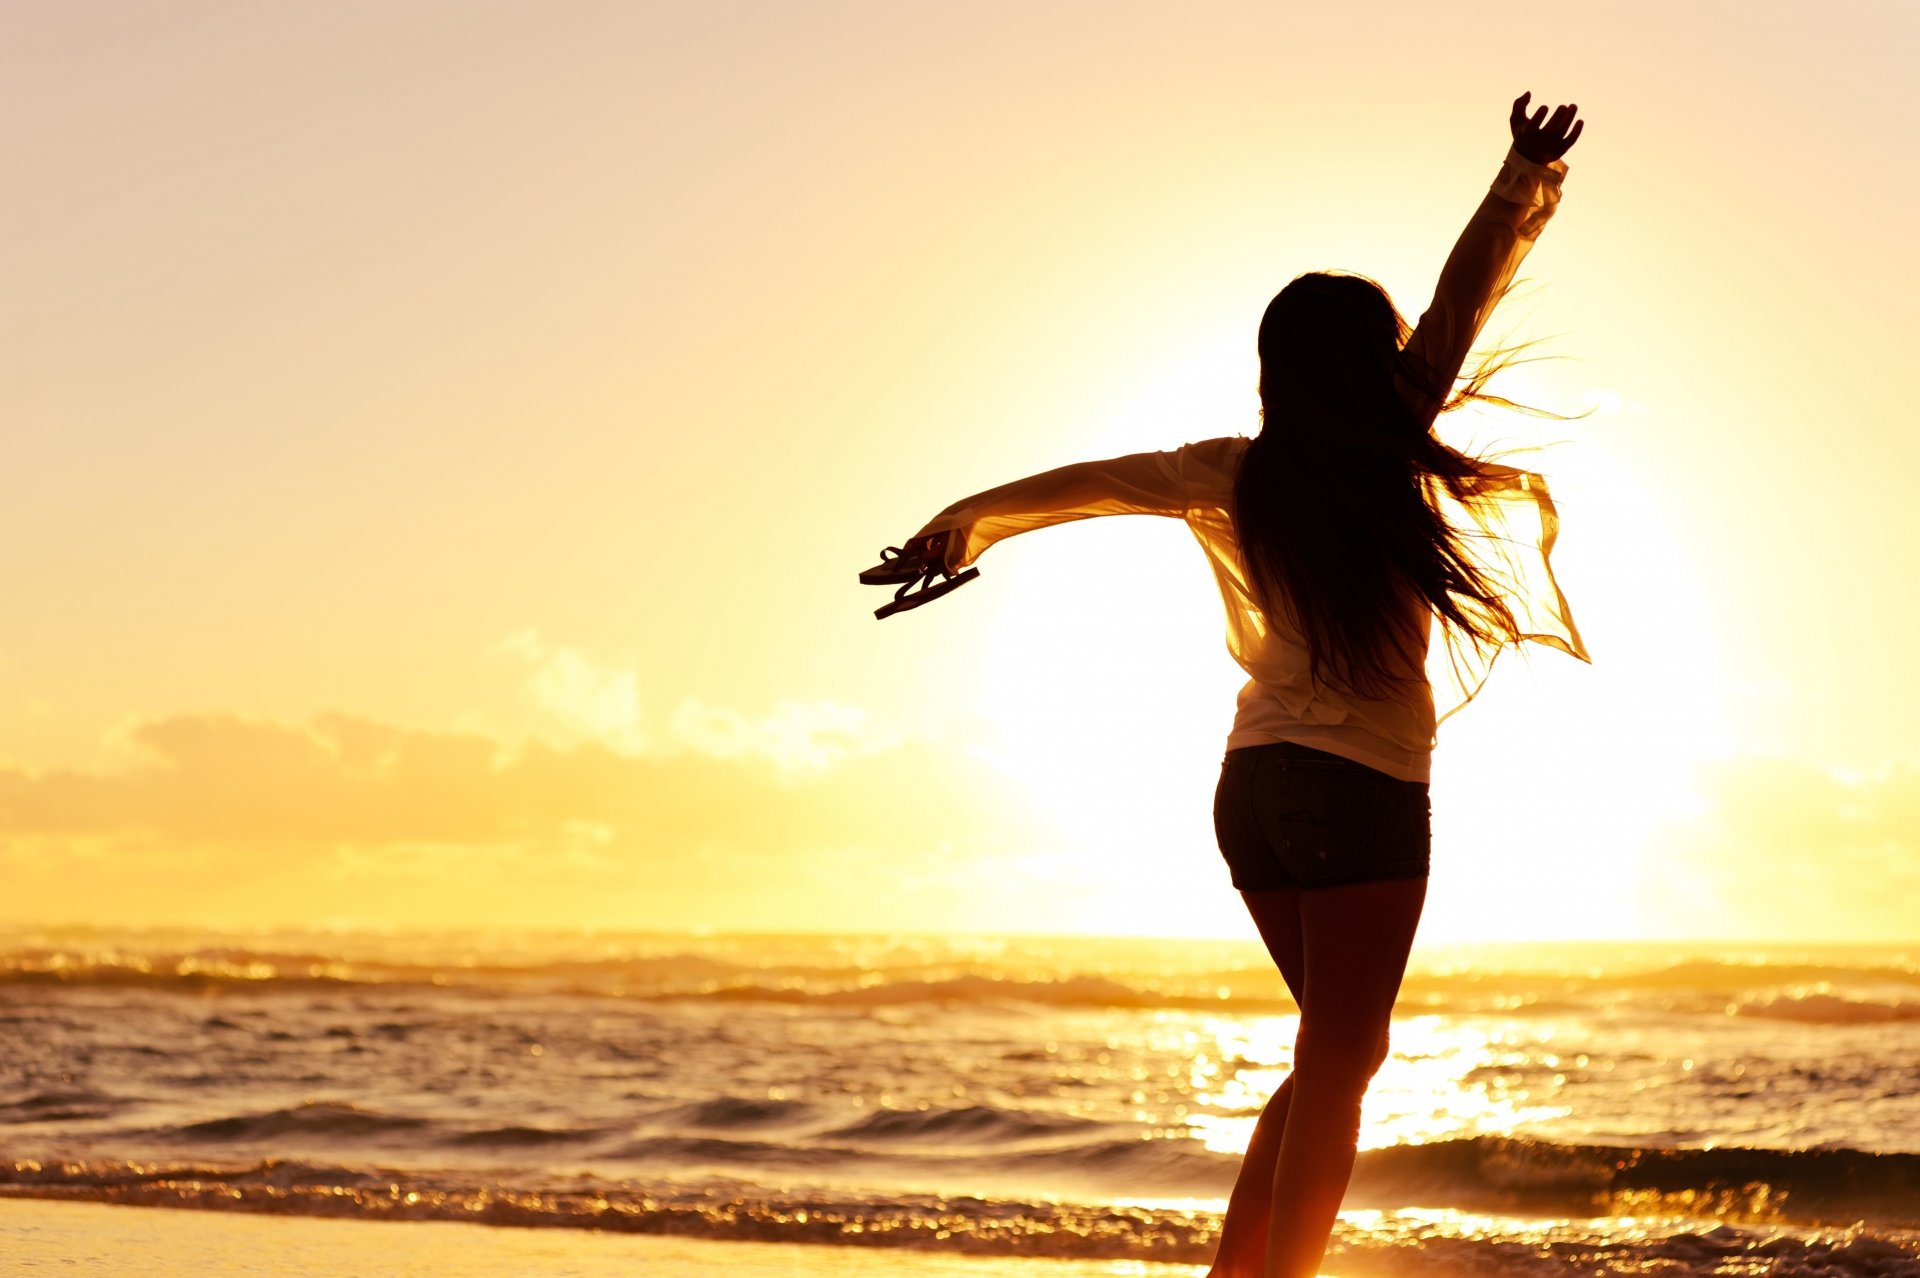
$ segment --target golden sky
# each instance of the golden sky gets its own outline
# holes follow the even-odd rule
[[[1254,330],[1267,299],[1299,271],[1333,266],[1374,275],[1413,316],[1504,152],[1509,101],[1578,102],[1586,118],[1559,210],[1487,336],[1544,337],[1557,360],[1512,371],[1499,389],[1587,419],[1463,422],[1475,440],[1563,440],[1539,455],[1564,517],[1555,563],[1595,660],[1504,656],[1486,695],[1442,728],[1433,774],[1435,870],[1422,937],[1914,938],[1920,871],[1920,688],[1908,661],[1920,614],[1904,552],[1920,542],[1920,441],[1909,406],[1917,99],[1904,90],[1920,12],[1908,3],[1587,6],[1012,3],[181,3],[12,6],[0,20],[8,262],[0,384],[7,536],[0,538],[0,921],[1077,931],[1252,936],[1213,843],[1209,804],[1239,682],[1202,552],[1177,520],[1097,519],[1003,542],[962,593],[881,624],[855,574],[957,497],[1054,465],[1256,430]]]

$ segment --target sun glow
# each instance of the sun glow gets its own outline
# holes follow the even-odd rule
[[[749,43],[700,7],[587,5],[570,26],[532,8],[462,31],[428,64],[361,57],[430,38],[434,16],[287,10],[213,41],[129,8],[117,43],[71,7],[41,6],[23,24],[10,83],[53,122],[20,156],[29,254],[11,282],[28,325],[6,416],[27,423],[8,591],[35,618],[9,646],[7,913],[103,922],[621,925],[1250,935],[1213,844],[1208,805],[1240,683],[1200,551],[1176,520],[1090,520],[995,548],[975,585],[883,626],[853,574],[946,503],[1053,465],[1258,429],[1256,328],[1268,299],[1306,269],[1368,273],[1413,317],[1506,145],[1505,98],[1436,56],[1428,26],[1246,5],[1178,26],[1117,12],[1097,30],[1030,6],[999,24],[963,6],[901,6],[882,23],[834,6],[773,13]],[[1915,863],[1901,777],[1912,699],[1900,679],[1914,607],[1863,548],[1914,543],[1910,404],[1898,377],[1913,257],[1899,231],[1911,103],[1878,96],[1899,72],[1809,79],[1807,49],[1863,30],[1764,5],[1765,19],[1713,37],[1742,75],[1819,89],[1766,95],[1764,147],[1743,114],[1676,136],[1667,91],[1700,70],[1685,40],[1651,51],[1624,23],[1574,42],[1594,131],[1571,156],[1564,203],[1483,340],[1540,340],[1557,361],[1511,367],[1492,389],[1583,421],[1490,416],[1495,440],[1572,439],[1533,457],[1562,507],[1555,563],[1595,662],[1504,656],[1482,701],[1444,727],[1434,763],[1435,873],[1423,937],[1912,934],[1892,895],[1792,883],[1809,847],[1843,849],[1867,884]],[[1355,47],[1380,74],[1272,76],[1274,47]],[[1675,221],[1671,191],[1713,153],[1714,217]],[[1872,205],[1833,238],[1831,190]],[[1846,422],[1841,444],[1805,448],[1810,423]],[[257,125],[235,128],[219,103],[255,101]],[[102,182],[138,188],[134,222]],[[1416,85],[1417,121],[1383,84]],[[194,137],[193,165],[154,166]]]

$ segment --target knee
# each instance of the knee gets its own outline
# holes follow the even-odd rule
[[[1380,1030],[1376,1041],[1375,1048],[1368,1070],[1368,1077],[1375,1075],[1384,1064],[1390,1054],[1389,1030],[1384,1025]]]
[[[1363,1089],[1383,1065],[1391,1050],[1387,1026],[1326,1028],[1314,1026],[1304,1019],[1296,1039],[1294,1069]]]

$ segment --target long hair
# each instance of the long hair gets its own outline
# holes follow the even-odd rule
[[[1440,385],[1403,352],[1411,330],[1380,284],[1356,273],[1321,271],[1298,275],[1269,303],[1258,330],[1262,432],[1249,443],[1234,487],[1231,515],[1255,599],[1269,618],[1288,617],[1307,643],[1311,677],[1380,700],[1425,677],[1419,618],[1426,609],[1479,646],[1519,640],[1514,614],[1468,552],[1463,532],[1448,522],[1438,504],[1440,488],[1472,511],[1486,459],[1468,455],[1436,439],[1430,427],[1436,415],[1477,399],[1550,416],[1485,392],[1485,382],[1532,342],[1500,349],[1483,358],[1462,386]]]

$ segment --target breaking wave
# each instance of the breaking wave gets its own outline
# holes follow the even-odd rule
[[[1519,1138],[1487,1136],[1361,1151],[1346,1201],[1351,1208],[1433,1207],[1477,1211],[1594,1216],[1661,1214],[1830,1226],[1862,1222],[1920,1229],[1920,1155],[1831,1148],[1791,1151],[1739,1148],[1696,1150],[1560,1144]],[[938,1166],[953,1184],[986,1185],[1044,1173],[1048,1182],[1109,1195],[1222,1200],[1233,1183],[1240,1160],[1191,1139],[1091,1136],[1044,1147],[877,1148],[852,1144],[661,1134],[608,1141],[605,1129],[552,1130],[517,1126],[440,1134],[434,1146],[513,1148],[520,1145],[580,1143],[580,1163],[617,1174],[639,1171],[670,1175],[774,1169],[866,1180],[895,1169]],[[509,1191],[486,1181],[448,1185],[467,1173],[445,1170],[347,1171],[341,1167],[274,1158],[250,1165],[126,1161],[0,1162],[0,1190],[59,1184],[63,1195],[102,1197],[127,1185],[149,1185],[140,1193],[169,1194],[182,1178],[250,1192],[261,1183],[289,1190],[312,1182],[315,1193],[378,1183],[382,1212],[389,1187],[466,1199]],[[363,1138],[400,1130],[421,1121],[321,1104],[176,1129],[189,1140],[218,1133],[241,1142],[265,1134],[322,1130]],[[526,1190],[551,1173],[528,1171],[513,1180]],[[929,1121],[979,1123],[961,1109]],[[415,1147],[411,1159],[431,1158],[431,1148]]]
[[[1218,1213],[1184,1206],[1113,1206],[1018,1198],[768,1189],[741,1179],[702,1183],[640,1182],[551,1173],[508,1185],[473,1171],[364,1167],[274,1158],[261,1161],[0,1161],[0,1195],[401,1220],[451,1220],[769,1241],[899,1246],[984,1254],[1207,1262],[1218,1230]],[[1723,1218],[1717,1226],[1634,1241],[1635,1255],[1686,1263],[1679,1273],[1732,1272],[1718,1266],[1765,1259],[1770,1273],[1916,1275],[1920,1262],[1910,1243],[1859,1233],[1860,1222],[1904,1229],[1920,1222],[1920,1156],[1871,1154],[1860,1151],[1642,1150],[1485,1138],[1363,1152],[1347,1205],[1449,1207],[1478,1212],[1541,1207],[1585,1213],[1600,1203],[1617,1215]],[[1193,1150],[1152,1151],[1182,1142],[1138,1141],[1094,1144],[1042,1156],[1079,1158],[1091,1166],[1129,1154],[1192,1157]],[[1796,1224],[1854,1225],[1849,1237],[1824,1241],[1781,1234]],[[1512,1242],[1456,1237],[1429,1241],[1455,1248],[1512,1248]],[[1366,1249],[1364,1232],[1342,1225],[1340,1247]]]

